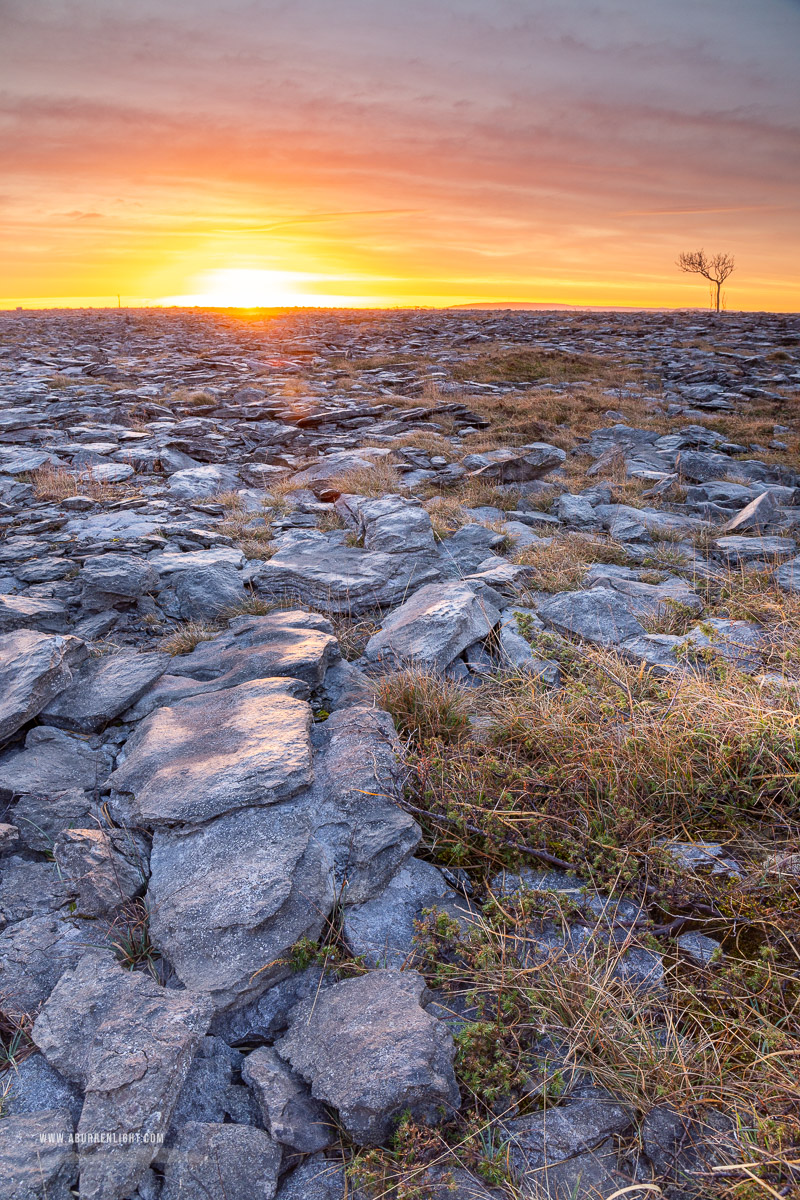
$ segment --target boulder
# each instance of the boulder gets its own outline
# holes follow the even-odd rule
[[[3,923],[20,921],[30,917],[53,913],[68,903],[68,894],[54,863],[45,861],[30,861],[27,857],[15,856],[2,859],[0,886],[0,919]]]
[[[326,848],[340,902],[361,903],[379,894],[419,843],[421,832],[415,821],[392,801],[401,799],[404,776],[401,766],[401,748],[390,715],[374,708],[353,706],[333,713],[316,729],[315,784],[308,802],[318,843]]]
[[[323,1150],[335,1142],[335,1132],[329,1115],[322,1104],[311,1096],[308,1087],[286,1064],[272,1048],[260,1047],[246,1057],[241,1075],[255,1094],[265,1127],[275,1141],[300,1153],[314,1153]]]
[[[641,624],[632,614],[629,606],[618,593],[609,588],[599,587],[584,591],[569,591],[556,594],[539,606],[538,615],[545,625],[562,634],[571,635],[602,646],[616,646],[630,638],[643,636],[645,631]]]
[[[780,523],[781,513],[777,502],[770,491],[765,491],[750,502],[734,517],[723,526],[722,531],[725,535],[739,534],[744,531],[763,532],[773,525]]]
[[[0,595],[0,635],[20,629],[34,629],[42,631],[60,631],[66,622],[66,608],[57,601],[40,599],[26,596],[8,595]]]
[[[235,468],[212,464],[203,465],[177,471],[170,475],[168,482],[169,492],[178,499],[190,501],[211,496],[235,489],[240,483],[239,473]]]
[[[365,651],[367,660],[392,664],[412,663],[425,670],[442,671],[469,646],[488,635],[501,618],[495,607],[481,601],[467,584],[459,582],[426,585],[385,618],[379,631],[370,638]]]
[[[434,552],[435,545],[430,516],[418,500],[395,495],[388,495],[375,499],[351,495],[342,495],[336,502],[336,509],[363,537],[365,550],[392,553]]]
[[[276,1200],[361,1200],[354,1196],[346,1178],[344,1170],[341,1163],[327,1159],[321,1154],[311,1156],[305,1160],[286,1177],[277,1194]]]
[[[80,1090],[52,1068],[41,1054],[33,1053],[13,1065],[4,1082],[3,1117],[14,1115],[57,1112],[69,1115],[72,1124],[76,1125],[80,1117],[83,1100]]]
[[[469,902],[449,885],[440,871],[430,863],[411,857],[403,865],[380,894],[362,904],[348,905],[344,908],[342,929],[350,949],[370,967],[401,968],[414,960],[417,931],[416,925],[425,910],[435,909],[455,920],[465,932],[473,925],[474,915]]]
[[[439,544],[439,555],[443,563],[443,571],[447,576],[462,577],[471,573],[497,549],[503,544],[505,535],[479,523],[471,523],[463,526],[450,537],[443,539]]]
[[[714,548],[718,555],[730,566],[753,563],[764,562],[776,564],[791,558],[796,553],[797,543],[790,537],[729,535],[718,538],[714,543]]]
[[[55,840],[53,855],[68,896],[74,901],[78,913],[83,916],[100,917],[132,899],[143,890],[146,878],[146,861],[136,855],[136,848],[121,833],[110,834],[101,829],[69,829],[61,832]]]
[[[203,621],[216,619],[225,611],[241,603],[245,596],[241,574],[232,566],[218,564],[186,570],[178,574],[175,586],[179,614],[183,619]]]
[[[295,795],[312,781],[310,730],[312,715],[310,706],[290,693],[303,685],[285,679],[262,679],[240,684],[235,687],[182,700],[171,707],[158,708],[141,723],[126,745],[124,760],[109,778],[109,785],[117,794],[114,812],[133,824],[157,826],[179,822],[199,823],[241,807],[274,804]]]
[[[33,1114],[4,1115],[0,1123],[0,1200],[70,1200],[73,1194],[71,1190],[77,1179],[78,1161],[72,1145],[73,1127],[69,1114],[62,1111],[41,1111]]]
[[[169,655],[157,652],[141,653],[133,651],[122,652],[89,659],[79,670],[68,687],[46,706],[41,717],[47,724],[84,733],[98,732],[137,701],[163,673],[169,661]]]
[[[71,636],[49,635],[28,630],[20,630],[0,636],[0,742],[8,739],[30,720],[37,716],[50,701],[72,683],[74,670],[84,661],[88,653],[83,641]]]
[[[190,1122],[216,1123],[259,1124],[259,1116],[256,1104],[248,1088],[241,1083],[234,1082],[234,1075],[238,1076],[245,1060],[243,1055],[217,1036],[206,1036],[201,1041],[173,1111],[171,1125],[172,1131]]]
[[[52,852],[54,842],[61,831],[73,827],[84,828],[95,824],[100,818],[99,796],[95,799],[90,793],[81,789],[71,789],[62,793],[48,794],[29,794],[21,796],[14,807],[14,817],[21,845],[30,850]]]
[[[331,986],[315,998],[300,1003],[294,1011],[288,1032],[276,1045],[276,1050],[311,1084],[313,1095],[336,1108],[348,1133],[358,1145],[380,1145],[388,1139],[402,1114],[408,1111],[415,1120],[435,1125],[461,1104],[453,1069],[454,1045],[447,1027],[422,1008],[428,993],[423,979],[414,971],[378,970]]]
[[[210,995],[217,1010],[255,998],[288,973],[289,950],[302,937],[317,939],[335,900],[329,857],[313,835],[311,814],[302,802],[275,805],[274,809],[241,808],[194,830],[159,830],[154,837],[150,863],[151,877],[147,895],[151,915],[150,930],[152,942],[172,964],[180,980],[189,988]]]
[[[107,553],[102,555],[87,557],[76,579],[82,590],[82,601],[85,606],[94,609],[103,610],[121,602],[132,602],[157,589],[158,577],[156,572],[144,557],[132,554]]]
[[[212,1007],[204,996],[162,988],[144,974],[126,971],[106,952],[90,951],[82,957],[74,969],[65,972],[34,1023],[31,1037],[53,1067],[85,1089],[85,1099],[77,1134],[92,1135],[80,1144],[81,1196],[89,1200],[124,1200],[136,1186],[157,1151],[196,1048],[207,1027]]]
[[[0,795],[12,796],[32,793],[41,796],[56,796],[72,789],[89,790],[102,787],[111,769],[111,757],[106,747],[92,747],[88,740],[52,726],[34,726],[26,736],[24,749],[8,751],[0,757]]]
[[[800,593],[800,556],[798,556],[784,563],[776,569],[774,578],[779,587],[786,591],[794,593]]]
[[[587,1098],[503,1122],[502,1129],[506,1139],[506,1156],[512,1175],[521,1187],[523,1196],[532,1200],[544,1196],[551,1200],[574,1200],[579,1196],[606,1196],[631,1185],[632,1181],[618,1170],[614,1138],[628,1131],[632,1123],[630,1112],[612,1099]]]
[[[546,443],[531,443],[519,448],[502,448],[484,453],[468,455],[463,464],[472,476],[488,482],[504,484],[526,482],[539,479],[550,471],[562,465],[566,458],[566,452]]]
[[[264,1130],[245,1125],[191,1122],[181,1128],[167,1151],[160,1200],[187,1200],[191,1197],[219,1197],[225,1200],[271,1200],[275,1196],[281,1163],[281,1149]]]
[[[85,952],[92,935],[86,923],[75,919],[70,915],[46,913],[15,921],[6,927],[0,935],[0,993],[3,999],[3,1011],[14,1020],[35,1015],[42,1003],[48,998],[64,971],[73,968]],[[42,1107],[53,1107],[47,1103]]]
[[[357,547],[338,546],[290,547],[280,550],[254,572],[253,585],[264,595],[321,607],[326,611],[356,615],[380,607],[394,606],[420,587],[441,577],[441,568],[436,557],[422,554],[402,554],[363,550]]]
[[[330,665],[339,660],[340,654],[332,625],[321,615],[300,610],[272,612],[266,616],[242,616],[231,621],[227,630],[210,640],[199,643],[191,653],[174,658],[170,664],[170,674],[201,681],[218,681],[228,687],[256,678],[288,676],[301,680],[313,689],[320,686]]]

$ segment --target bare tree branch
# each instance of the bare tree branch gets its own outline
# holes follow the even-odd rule
[[[732,255],[725,253],[719,253],[713,256],[707,256],[703,248],[695,251],[681,252],[676,264],[684,273],[699,274],[713,284],[716,290],[716,311],[720,311],[721,299],[721,287],[733,271],[735,267],[735,261]]]

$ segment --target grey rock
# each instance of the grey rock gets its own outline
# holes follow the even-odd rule
[[[0,1122],[0,1200],[71,1200],[71,1188],[77,1179],[78,1167],[77,1158],[71,1144],[73,1128],[69,1115],[59,1111],[44,1111],[33,1114],[5,1115]]]
[[[308,704],[286,693],[291,685],[285,679],[264,679],[244,683],[225,690],[184,699],[173,706],[157,709],[141,723],[127,744],[124,762],[111,774],[109,785],[119,796],[114,810],[132,824],[159,825],[183,821],[198,823],[237,808],[278,803],[295,795],[312,781],[310,730],[312,712]]]
[[[53,862],[30,861],[18,855],[2,860],[0,886],[0,918],[5,922],[14,922],[56,911],[67,903],[68,894]]]
[[[497,1189],[489,1189],[474,1175],[456,1163],[447,1162],[430,1167],[421,1175],[414,1172],[411,1183],[425,1188],[426,1200],[503,1200],[507,1194]]]
[[[146,863],[142,859],[137,861],[121,852],[123,837],[115,837],[100,829],[74,829],[61,832],[56,839],[53,852],[56,864],[67,894],[75,902],[79,915],[95,917],[103,916],[136,896],[143,890],[146,876]]]
[[[123,971],[110,954],[95,951],[85,954],[73,970],[65,972],[33,1025],[32,1038],[53,1067],[85,1088],[85,1100],[77,1133],[107,1134],[107,1140],[88,1141],[80,1146],[81,1194],[87,1200],[121,1200],[133,1190],[156,1153],[198,1043],[207,1028],[212,1009],[206,997],[162,988],[144,974]],[[140,1130],[141,1140],[127,1141],[121,1136]]]
[[[564,451],[546,443],[531,443],[517,449],[503,448],[482,454],[468,455],[463,464],[472,475],[484,480],[503,484],[524,482],[538,479],[560,465],[565,461],[566,455]]]
[[[31,794],[21,796],[14,807],[14,819],[19,832],[20,844],[28,850],[51,852],[55,841],[61,831],[70,828],[83,828],[94,825],[99,818],[99,802],[95,802],[89,793],[80,789],[71,789],[60,794],[51,795]]]
[[[474,924],[473,911],[468,901],[448,884],[439,870],[430,863],[411,857],[403,865],[380,894],[363,904],[345,906],[343,920],[343,933],[353,953],[362,957],[367,966],[401,968],[414,960],[416,931],[415,922],[421,919],[423,911],[434,908],[457,921],[465,932]]]
[[[16,921],[6,927],[0,935],[0,994],[3,998],[3,1010],[15,1019],[34,1015],[42,1003],[48,998],[64,971],[73,967],[85,952],[90,936],[85,924],[63,914],[46,913]]]
[[[0,757],[0,794],[11,795],[35,794],[41,796],[55,796],[73,789],[88,790],[102,787],[110,771],[111,757],[106,747],[93,747],[85,737],[77,737],[52,726],[34,726],[26,736],[24,749],[8,751]]]
[[[249,1045],[274,1041],[276,1035],[286,1030],[291,1011],[300,1001],[317,994],[335,981],[332,976],[325,975],[321,967],[312,966],[293,972],[278,982],[254,1001],[218,1014],[214,1018],[210,1027],[210,1032],[232,1045]]]
[[[244,1058],[243,1054],[229,1046],[220,1037],[208,1036],[200,1040],[196,1054],[173,1110],[171,1125],[172,1131],[189,1122],[252,1124],[260,1124],[257,1107],[249,1091],[244,1085],[234,1082],[234,1074],[240,1073]]]
[[[74,670],[86,657],[87,651],[83,642],[71,636],[48,635],[27,630],[18,631],[0,636],[0,741],[6,740],[27,722],[37,716],[50,701],[72,683]]]
[[[778,563],[791,558],[796,553],[797,544],[793,538],[773,536],[755,536],[729,535],[717,539],[714,543],[714,549],[728,565],[734,565],[762,562]]]
[[[375,466],[374,461],[369,453],[360,451],[345,451],[332,454],[321,459],[309,467],[293,475],[292,482],[296,487],[308,489],[318,496],[325,492],[337,490],[336,486],[348,472],[369,470]]]
[[[452,1065],[455,1047],[447,1027],[423,1010],[427,988],[417,972],[378,971],[334,985],[314,1000],[303,1001],[294,1012],[288,1032],[275,1047],[312,1086],[312,1094],[335,1107],[352,1139],[362,1145],[378,1145],[386,1141],[402,1113],[408,1111],[416,1119],[433,1125],[459,1106],[460,1100]]]
[[[522,671],[537,679],[542,683],[554,687],[558,686],[561,680],[561,673],[557,663],[543,658],[536,654],[527,638],[521,634],[517,615],[521,613],[528,622],[532,632],[542,631],[544,627],[536,614],[528,610],[520,610],[512,608],[503,613],[498,633],[500,668],[507,670]]]
[[[180,617],[187,620],[214,620],[227,609],[233,608],[244,599],[245,592],[240,573],[233,567],[218,564],[186,570],[178,575],[175,587]]]
[[[475,571],[481,563],[503,544],[504,534],[477,523],[471,523],[463,526],[450,537],[443,540],[439,545],[439,554],[444,564],[445,573],[462,577]],[[499,513],[498,519],[502,519],[503,514]]]
[[[335,1142],[335,1132],[329,1115],[322,1104],[311,1096],[308,1087],[270,1047],[260,1047],[245,1058],[242,1074],[244,1080],[253,1090],[259,1104],[265,1127],[275,1141],[301,1153],[317,1153]]]
[[[0,635],[24,628],[45,631],[60,631],[65,624],[66,612],[64,605],[52,600],[37,599],[25,596],[7,595],[0,595]]]
[[[85,733],[97,732],[137,701],[164,671],[169,661],[169,656],[162,653],[138,653],[134,651],[123,652],[90,659],[81,667],[70,685],[45,707],[41,718],[48,724]]]
[[[708,1179],[713,1167],[736,1161],[735,1155],[741,1152],[736,1142],[734,1121],[722,1113],[706,1107],[701,1118],[677,1112],[664,1105],[653,1108],[645,1117],[641,1126],[641,1144],[648,1169],[637,1171],[638,1178],[655,1179],[680,1185],[680,1200],[701,1200],[708,1195]]]
[[[261,1129],[241,1125],[191,1122],[181,1128],[167,1152],[164,1179],[160,1200],[186,1200],[190,1197],[222,1197],[226,1200],[271,1200],[275,1196],[282,1155],[279,1146]]]
[[[771,491],[765,491],[749,503],[733,518],[723,526],[723,533],[727,535],[748,531],[763,532],[780,521],[780,509]]]
[[[568,525],[578,528],[590,527],[597,524],[597,517],[590,500],[583,496],[566,493],[558,497],[554,503],[553,510],[558,519]]]
[[[721,945],[717,940],[696,932],[690,932],[679,936],[676,940],[676,944],[682,956],[689,960],[693,965],[702,968],[707,967],[712,961],[721,956]]]
[[[208,549],[179,552],[168,550],[151,556],[149,562],[159,575],[159,587],[174,586],[182,573],[192,571],[211,566],[220,566],[238,569],[244,565],[244,556],[242,551],[230,546],[221,546]]]
[[[103,610],[119,602],[131,602],[148,593],[157,590],[158,574],[147,560],[138,555],[109,553],[87,558],[77,578],[78,583],[82,589],[82,602],[87,607]]]
[[[182,500],[192,500],[211,496],[235,489],[240,483],[238,472],[234,468],[211,464],[203,465],[177,471],[170,475],[168,485],[170,493],[175,497]]]
[[[375,499],[343,494],[336,502],[336,510],[348,520],[363,538],[365,550],[392,553],[434,552],[435,547],[430,515],[417,500],[396,495],[388,495]]]
[[[564,592],[555,595],[538,607],[538,615],[545,625],[563,634],[568,634],[602,646],[616,646],[628,639],[644,635],[645,630],[631,612],[629,607],[618,593],[608,588],[599,587],[586,591]]]
[[[41,1054],[35,1053],[30,1055],[11,1067],[5,1079],[7,1086],[3,1100],[3,1116],[52,1112],[67,1113],[73,1126],[78,1124],[83,1103],[81,1091],[52,1068]]]
[[[493,606],[483,603],[466,584],[458,582],[426,585],[384,619],[381,629],[369,639],[364,656],[373,662],[412,663],[424,669],[442,671],[469,646],[488,635],[500,619],[500,614]]]
[[[743,878],[743,873],[739,865],[733,857],[729,855],[721,844],[705,842],[672,842],[663,844],[665,850],[678,866],[691,873],[708,874],[712,876],[726,876],[736,879]]]
[[[779,566],[775,572],[775,580],[779,587],[786,591],[794,593],[800,593],[800,555]]]
[[[264,595],[314,605],[336,613],[358,614],[375,608],[396,605],[418,588],[441,577],[441,567],[436,555],[412,554],[391,554],[343,546],[323,547],[281,549],[252,576],[255,588]]]
[[[151,878],[147,895],[151,913],[151,938],[187,987],[209,994],[218,1010],[257,997],[288,972],[288,951],[301,937],[318,938],[334,900],[330,866],[324,849],[313,836],[310,814],[302,803],[285,803],[270,810],[252,807],[229,813],[196,830],[156,832],[150,860]]]
[[[315,760],[315,788],[308,801],[318,843],[326,848],[340,902],[361,903],[380,893],[420,841],[421,831],[411,817],[392,801],[401,799],[403,778],[400,761],[400,745],[390,715],[373,708],[353,707],[334,712],[317,730],[317,754]]]
[[[277,1194],[276,1200],[344,1200],[351,1195],[344,1170],[340,1163],[326,1159],[322,1154],[310,1156],[287,1176]]]
[[[632,1181],[617,1170],[613,1136],[625,1133],[631,1126],[631,1114],[612,1099],[592,1098],[579,1100],[503,1123],[503,1131],[508,1138],[507,1153],[509,1165],[525,1196],[553,1200],[575,1200],[576,1196],[610,1195],[613,1191],[630,1185]]]
[[[231,621],[227,631],[210,640],[202,642],[189,654],[174,658],[170,665],[170,673],[200,681],[218,681],[228,687],[257,678],[288,676],[304,681],[311,689],[322,685],[328,667],[339,660],[340,654],[332,626],[327,619],[318,614],[295,610],[274,612],[262,617],[242,616]]]

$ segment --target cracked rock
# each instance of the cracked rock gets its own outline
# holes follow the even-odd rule
[[[350,1136],[359,1145],[380,1145],[388,1139],[401,1115],[407,1111],[418,1121],[436,1125],[461,1104],[453,1069],[454,1045],[447,1027],[422,1008],[427,992],[423,978],[413,971],[378,970],[334,985],[316,998],[302,1002],[295,1011],[288,1031],[275,1048],[311,1085],[313,1095],[336,1108]]]

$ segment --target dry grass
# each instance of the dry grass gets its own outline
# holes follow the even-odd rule
[[[472,394],[468,400],[470,408],[489,422],[488,429],[464,438],[464,446],[472,453],[499,445],[518,445],[532,441],[547,441],[569,451],[599,427],[609,423],[604,413],[612,407],[622,413],[625,423],[666,433],[672,425],[644,396],[611,397],[608,393],[610,383],[605,387],[589,384],[579,390],[563,393],[538,389],[509,392],[500,395]]]
[[[107,484],[96,480],[87,472],[72,472],[62,468],[46,465],[30,473],[29,480],[33,486],[36,499],[43,501],[60,501],[75,496],[84,496],[99,503],[108,503],[134,491],[128,486]]]
[[[467,510],[479,507],[492,507],[504,512],[514,511],[520,503],[521,494],[517,488],[504,489],[473,479],[465,479],[458,486],[441,491],[430,488],[425,506],[431,517],[435,535],[440,538],[447,537],[465,524],[476,520]]]
[[[332,613],[317,608],[319,613],[330,620],[341,649],[342,655],[347,661],[353,661],[361,657],[371,636],[379,629],[381,617],[379,612],[356,615]]]
[[[628,560],[624,546],[609,539],[600,539],[578,533],[554,536],[549,545],[534,546],[523,549],[512,555],[512,561],[529,569],[528,588],[533,591],[558,592],[580,588],[590,564],[595,563],[624,565]]]
[[[162,402],[167,405],[194,408],[214,406],[218,405],[219,401],[214,395],[202,389],[194,389],[182,387],[172,392]]]
[[[222,629],[222,625],[210,622],[190,621],[176,627],[167,635],[162,638],[158,643],[160,649],[174,656],[188,654],[202,641],[212,640]]]
[[[275,551],[270,528],[265,519],[248,510],[236,493],[219,493],[214,499],[223,506],[226,513],[225,519],[216,527],[216,532],[230,538],[235,545],[250,559],[269,559]]]
[[[379,497],[388,493],[397,493],[401,486],[401,477],[395,466],[385,458],[377,460],[373,466],[346,471],[329,481],[328,488],[347,494],[355,494],[370,497]]]
[[[719,1150],[723,1161],[755,1166],[704,1180],[704,1195],[750,1200],[761,1194],[791,1195],[800,1132],[797,1058],[800,1053],[800,881],[792,875],[770,876],[759,867],[772,853],[790,850],[800,836],[800,711],[764,694],[755,681],[732,670],[660,681],[601,650],[577,648],[543,637],[537,650],[551,657],[560,653],[564,690],[546,694],[529,680],[508,675],[473,693],[413,671],[380,680],[379,699],[409,742],[411,777],[406,802],[421,822],[434,860],[468,870],[478,896],[490,899],[473,933],[465,937],[449,919],[433,912],[420,923],[417,966],[456,1012],[471,1004],[476,1020],[457,1036],[456,1066],[463,1097],[462,1113],[430,1136],[423,1154],[416,1129],[402,1127],[391,1151],[358,1156],[354,1171],[370,1185],[409,1188],[386,1194],[411,1196],[426,1163],[453,1157],[514,1196],[507,1156],[490,1134],[497,1112],[557,1102],[573,1071],[589,1071],[594,1082],[629,1104],[637,1118],[665,1103],[703,1122],[712,1108],[733,1118],[737,1142]],[[577,954],[523,955],[526,930],[572,924],[580,914],[549,892],[521,892],[516,898],[492,899],[490,881],[498,868],[542,863],[566,864],[597,887],[635,901],[641,916],[636,926],[599,927]],[[721,841],[744,866],[742,879],[685,872],[659,848],[660,839]],[[664,988],[645,997],[618,974],[631,944],[664,952]],[[687,924],[723,942],[724,958],[709,970],[694,968],[676,954],[672,939]],[[534,1050],[543,1035],[556,1042],[563,1061],[537,1079]],[[628,1147],[636,1154],[638,1136],[634,1127]],[[532,1077],[539,1089],[537,1102],[528,1091]]]
[[[528,383],[543,380],[555,383],[576,381],[588,378],[598,378],[606,374],[607,366],[603,361],[587,355],[568,354],[556,351],[543,351],[524,346],[508,347],[494,346],[480,351],[456,365],[452,373],[455,379],[485,383]]]
[[[469,726],[468,713],[463,690],[456,684],[437,675],[414,669],[408,669],[380,678],[376,685],[376,693],[379,705],[391,713],[399,733],[420,742],[435,738],[447,741],[464,734]]]

